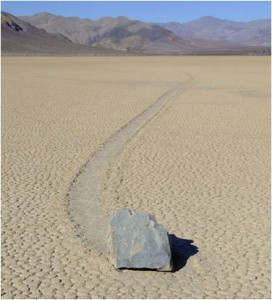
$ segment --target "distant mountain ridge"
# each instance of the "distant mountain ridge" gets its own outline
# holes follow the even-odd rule
[[[44,29],[48,32],[53,34],[60,33],[67,37],[74,42],[86,45],[101,46],[107,48],[118,50],[133,52],[154,53],[179,53],[192,51],[195,47],[172,32],[156,24],[143,22],[135,20],[130,20],[124,17],[119,17],[115,18],[107,17],[102,18],[95,21],[91,20],[69,17],[58,16],[46,13],[42,13],[31,16],[20,17],[25,21],[35,26]]]
[[[270,47],[271,43],[271,23],[270,19],[265,19],[246,22],[238,22],[224,19],[224,20],[209,16],[205,16],[193,21],[181,24],[177,22],[163,23],[159,23],[159,25],[186,39],[197,39],[199,38],[212,41],[221,42],[228,42],[238,44],[253,46],[265,46]]]
[[[212,17],[204,17],[194,21],[182,24],[175,22],[158,24],[129,19],[122,16],[116,18],[104,17],[97,20],[82,19],[75,17],[66,17],[45,13],[39,13],[32,16],[16,17],[2,11],[1,15],[2,41],[2,52],[33,51],[38,53],[47,52],[86,54],[96,53],[151,54],[187,55],[240,54],[270,54],[270,23],[265,20],[259,20],[245,23],[219,19]]]
[[[1,12],[1,49],[3,54],[46,54],[50,55],[55,54],[71,54],[75,55],[79,54],[114,53],[106,49],[90,47],[83,45],[73,43],[70,39],[59,33],[51,34],[46,31],[46,30],[38,28],[6,12]]]

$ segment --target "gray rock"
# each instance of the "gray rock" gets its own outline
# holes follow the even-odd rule
[[[144,268],[151,269],[155,269],[161,271],[171,271],[172,269],[171,249],[167,232],[163,226],[157,223],[155,217],[145,212],[137,212],[124,208],[117,211],[111,220],[108,238],[110,253],[110,258],[116,269],[125,268],[140,269]]]

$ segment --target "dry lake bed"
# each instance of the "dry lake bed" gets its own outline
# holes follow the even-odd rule
[[[2,298],[259,298],[270,298],[270,57],[187,57],[2,57]],[[84,230],[99,240],[104,233],[100,230],[104,219],[96,216],[108,216],[122,206],[154,214],[158,222],[187,245],[187,252],[175,272],[134,271],[128,270],[116,271],[110,263],[103,244],[85,242],[82,236]],[[92,199],[84,200],[82,194],[88,188],[97,192]],[[96,168],[90,183],[80,174],[89,174],[88,165]],[[81,188],[75,191],[76,182],[81,183]],[[93,204],[93,209],[84,209]]]

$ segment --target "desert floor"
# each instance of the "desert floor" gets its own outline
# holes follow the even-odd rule
[[[244,298],[270,298],[270,82],[270,57],[160,57],[22,58],[7,57],[2,59],[2,298]],[[79,205],[74,205],[80,197],[71,198],[73,183],[87,162],[94,163],[110,137],[130,123],[144,111],[150,110],[153,103],[168,91],[172,92],[179,88],[149,120],[142,120],[136,131],[129,134],[118,153],[109,157],[104,169],[106,174],[101,181],[100,209],[107,216],[118,208],[127,207],[152,213],[167,230],[182,240],[186,249],[175,272],[135,271],[116,271],[109,262],[106,252],[84,242],[73,219],[73,209],[80,209]],[[99,232],[99,223],[93,222],[93,232]],[[95,218],[93,211],[86,211],[90,219]]]

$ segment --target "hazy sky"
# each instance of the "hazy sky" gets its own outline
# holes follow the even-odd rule
[[[21,2],[2,1],[2,10],[18,16],[23,15],[31,15],[40,12],[47,12],[67,16],[75,16],[83,18],[96,19],[106,16],[116,17],[121,15],[133,19],[154,22],[166,22],[173,21],[184,22],[196,19],[202,16],[212,16],[225,19],[229,19],[239,21],[247,21],[265,18],[270,18],[270,1],[260,2],[261,1],[251,2],[225,2],[221,1],[215,2],[171,2],[169,1],[161,2],[94,2],[90,1],[86,2],[71,1],[63,2],[53,1],[47,2],[43,1]]]

